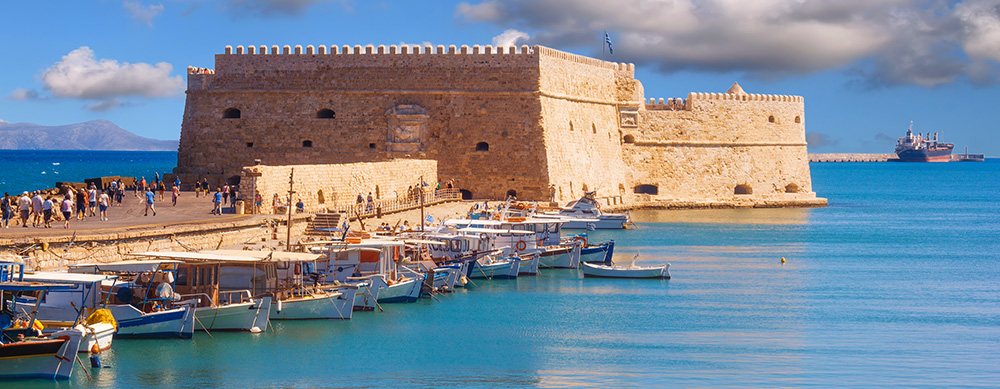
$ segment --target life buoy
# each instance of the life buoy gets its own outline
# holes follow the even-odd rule
[[[526,242],[522,240],[523,241],[519,241],[516,243],[516,247],[518,251],[522,251],[525,250],[526,246]]]
[[[580,236],[576,236],[574,239],[574,241],[581,241],[584,248],[588,246],[588,242],[586,238],[587,237]]]

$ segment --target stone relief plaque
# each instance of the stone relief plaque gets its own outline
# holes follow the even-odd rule
[[[397,105],[386,112],[388,125],[387,142],[387,151],[392,152],[413,152],[424,151],[424,147],[423,143],[427,136],[427,124],[429,116],[426,109],[417,105]]]
[[[620,127],[631,128],[638,127],[638,107],[619,107],[620,121]]]

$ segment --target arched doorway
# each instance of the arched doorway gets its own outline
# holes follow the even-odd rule
[[[655,185],[645,184],[641,184],[643,185],[638,185],[634,187],[634,193],[638,194],[642,194],[657,195],[658,193],[658,187]]]
[[[739,195],[748,195],[752,194],[752,189],[750,186],[743,184],[739,185],[737,185],[734,190],[734,194]]]
[[[459,192],[461,196],[462,200],[472,200],[472,192],[468,190],[464,189],[460,189]]]

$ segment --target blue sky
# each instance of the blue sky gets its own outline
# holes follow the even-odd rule
[[[635,63],[647,97],[686,97],[688,92],[723,92],[736,80],[750,93],[804,95],[809,152],[892,152],[895,137],[901,137],[912,120],[916,131],[937,131],[960,152],[967,144],[970,151],[999,157],[1000,89],[1000,0],[932,1],[890,0],[616,0],[475,0],[463,1],[197,0],[129,1],[4,1],[0,14],[7,16],[0,30],[0,45],[3,49],[0,78],[0,121],[59,125],[105,118],[132,132],[156,139],[178,139],[183,112],[186,66],[214,68],[214,56],[228,45],[380,45],[405,44],[464,45],[505,43],[536,44],[600,58],[604,28],[610,33],[615,51],[607,60]]]

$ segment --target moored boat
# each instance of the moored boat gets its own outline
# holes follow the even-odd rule
[[[895,153],[899,156],[899,161],[906,162],[949,162],[951,159],[951,154],[954,148],[954,144],[939,142],[937,133],[936,131],[931,139],[929,132],[926,137],[918,133],[914,136],[912,130],[913,125],[912,122],[904,137],[898,138]]]
[[[669,271],[669,264],[647,266],[635,265],[635,257],[630,265],[605,264],[582,262],[581,269],[585,277],[622,278],[663,278],[667,279],[671,278]]]

